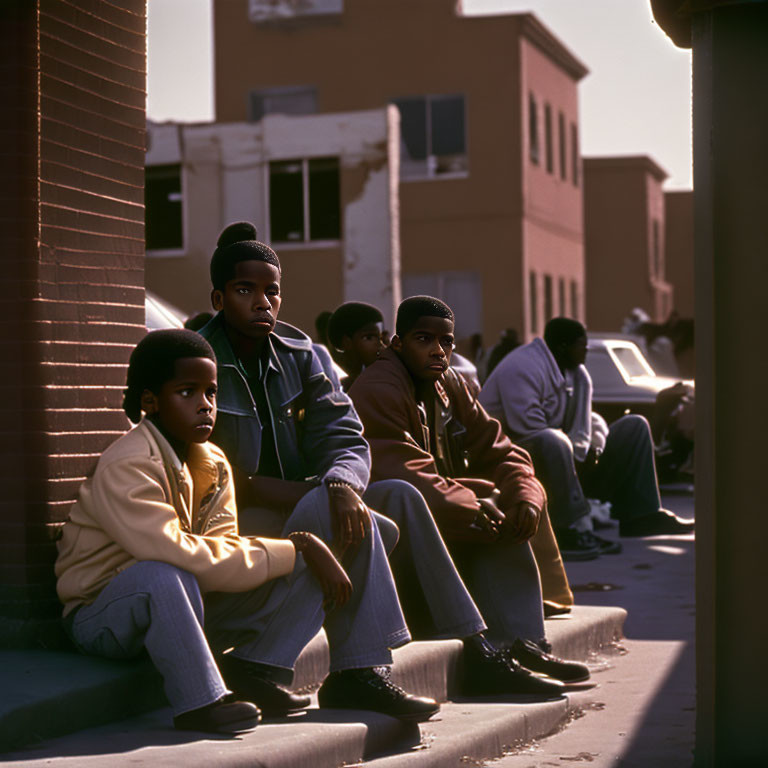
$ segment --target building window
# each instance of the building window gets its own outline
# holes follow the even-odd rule
[[[529,106],[528,123],[529,145],[529,158],[534,164],[538,165],[540,160],[540,152],[538,122],[538,109],[536,100],[533,94],[529,92]]]
[[[574,186],[579,186],[579,159],[578,130],[576,124],[571,123],[570,127],[571,135],[571,153],[572,175],[572,181]]]
[[[294,0],[249,0],[249,17],[252,22],[279,21],[305,16],[337,15],[343,13],[344,0],[302,0],[298,2]]]
[[[272,114],[304,115],[317,113],[317,89],[313,86],[296,86],[292,87],[271,88],[251,91],[248,98],[248,119],[252,122],[256,122],[262,119],[265,115]]]
[[[559,111],[558,120],[558,132],[559,154],[560,176],[562,180],[567,180],[566,143],[566,126],[564,114]]]
[[[269,170],[270,237],[273,242],[299,242],[339,240],[341,231],[339,163],[336,157],[288,160],[271,162]]]
[[[553,318],[553,278],[549,275],[544,275],[544,308],[545,322],[547,322]]]
[[[660,239],[660,225],[658,220],[653,220],[652,225],[652,261],[653,277],[660,280],[663,280],[663,270]]]
[[[553,143],[552,126],[552,112],[549,104],[545,104],[545,138],[546,160],[546,169],[548,173],[554,173]]]
[[[145,170],[145,241],[147,250],[179,250],[183,248],[183,223],[181,169],[181,164],[147,166]]]
[[[463,95],[429,95],[425,96],[395,99],[393,103],[399,108],[401,119],[401,178],[427,178],[451,175],[465,175],[468,169],[466,150],[465,105]]]
[[[559,305],[559,316],[567,316],[568,314],[566,303],[566,292],[565,279],[561,277],[558,281]]]
[[[571,302],[571,318],[578,320],[579,318],[579,302],[578,285],[576,280],[571,280],[570,284]]]
[[[537,277],[535,272],[532,269],[529,273],[529,303],[530,317],[529,315],[531,333],[535,334],[539,332],[538,323],[538,304],[537,281]]]

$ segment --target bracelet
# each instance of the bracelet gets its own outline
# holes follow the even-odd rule
[[[294,545],[297,552],[303,552],[310,541],[310,534],[307,532],[299,531],[295,531],[288,534],[288,538]]]
[[[330,489],[336,489],[345,488],[350,490],[355,491],[354,487],[348,482],[342,480],[334,479],[330,479],[325,482],[326,486]]]

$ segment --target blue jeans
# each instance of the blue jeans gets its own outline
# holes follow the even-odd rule
[[[391,664],[391,649],[407,642],[410,638],[401,610],[382,540],[376,524],[357,549],[348,552],[343,562],[354,587],[348,604],[324,614],[322,591],[299,555],[292,573],[245,593],[209,593],[203,600],[195,576],[162,562],[142,561],[117,574],[90,605],[80,607],[71,624],[72,639],[83,652],[119,659],[135,657],[144,647],[163,678],[166,693],[175,715],[210,704],[229,692],[217,668],[214,654],[232,648],[233,655],[274,668],[276,682],[290,682],[292,669],[299,654],[324,623],[329,643],[332,670]],[[330,542],[333,533],[325,488],[318,488],[303,498],[285,523],[285,531],[306,530]]]
[[[568,527],[589,512],[588,497],[611,502],[613,516],[621,520],[647,515],[657,511],[661,504],[655,465],[653,442],[647,419],[635,414],[628,414],[610,425],[605,448],[595,468],[589,471],[578,471],[571,443],[560,429],[544,429],[527,437],[516,439],[517,444],[530,453],[536,474],[547,492],[551,522],[556,530]]]

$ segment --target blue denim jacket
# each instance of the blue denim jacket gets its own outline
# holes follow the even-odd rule
[[[324,480],[335,479],[349,483],[360,493],[366,488],[370,474],[370,454],[360,421],[348,396],[332,384],[325,372],[308,336],[289,324],[278,321],[275,330],[268,336],[269,351],[265,383],[281,475],[285,480],[304,480],[314,477]],[[223,449],[230,463],[246,474],[256,474],[261,447],[262,427],[252,393],[225,332],[220,312],[200,332],[214,348],[218,363],[218,418],[211,440]]]

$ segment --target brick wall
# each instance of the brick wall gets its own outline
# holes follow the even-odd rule
[[[0,96],[4,105],[0,149],[0,261],[2,265],[0,352],[4,374],[0,379],[0,471],[3,491],[0,495],[0,644],[18,644],[46,638],[47,622],[58,615],[52,568],[55,536],[84,477],[92,470],[100,452],[128,426],[120,407],[128,354],[144,331],[144,285],[143,178],[145,134],[146,0],[4,0],[0,14]]]

